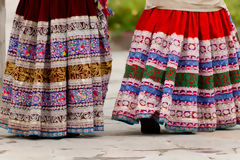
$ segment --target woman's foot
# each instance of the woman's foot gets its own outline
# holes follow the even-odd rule
[[[146,118],[144,119],[140,119],[141,125],[141,132],[144,134],[160,134],[160,127],[158,123],[152,118]]]

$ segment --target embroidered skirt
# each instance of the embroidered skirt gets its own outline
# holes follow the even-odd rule
[[[98,9],[94,0],[20,0],[13,24],[13,29],[11,35],[6,66],[3,83],[3,91],[2,98],[3,104],[0,108],[0,126],[6,129],[11,133],[27,136],[34,135],[45,137],[59,137],[64,136],[68,133],[82,134],[97,131],[103,131],[104,124],[103,119],[103,106],[106,95],[111,69],[111,56],[109,50],[107,31],[107,22],[105,16]]]
[[[205,13],[152,9],[144,11],[136,27],[129,55],[126,66],[126,70],[122,84],[113,113],[113,119],[125,122],[129,124],[137,124],[139,119],[152,117],[161,124],[165,124],[165,127],[170,130],[195,132],[200,131],[214,131],[219,128],[225,128],[232,127],[240,123],[240,51],[239,42],[236,35],[236,30],[230,19],[228,12],[224,9],[214,12]]]

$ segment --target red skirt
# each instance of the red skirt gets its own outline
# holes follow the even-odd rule
[[[64,18],[64,19],[73,17],[78,16],[97,16],[97,8],[95,2],[95,0],[33,0],[20,0],[16,13],[16,14],[20,16],[24,16],[24,19],[27,20],[36,22],[43,21],[47,22],[51,20]]]
[[[193,132],[200,131],[214,131],[218,128],[225,128],[232,127],[240,123],[240,49],[239,42],[236,36],[236,30],[227,11],[224,9],[214,12],[192,12],[154,9],[144,11],[136,27],[126,67],[126,71],[122,83],[113,113],[113,119],[132,124],[138,123],[138,120],[142,118],[153,118],[161,124],[165,124],[165,127],[170,130],[185,131]]]

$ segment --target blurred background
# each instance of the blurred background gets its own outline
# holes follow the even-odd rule
[[[129,47],[132,35],[132,33],[134,30],[136,24],[145,6],[145,0],[109,0],[109,7],[112,8],[115,13],[114,17],[110,17],[109,21],[111,36],[111,42],[112,50],[127,50]],[[233,19],[238,28],[240,27],[240,0],[225,0],[231,13]]]

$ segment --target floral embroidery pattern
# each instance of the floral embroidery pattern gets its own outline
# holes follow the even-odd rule
[[[240,123],[240,75],[239,64],[240,45],[235,35],[236,31],[234,30],[229,31],[229,35],[225,37],[220,37],[213,39],[206,39],[194,38],[178,33],[168,34],[160,30],[154,32],[147,24],[143,26],[138,25],[134,35],[126,67],[125,73],[113,113],[113,119],[123,121],[129,124],[136,124],[140,118],[147,118],[154,117],[160,124],[165,124],[166,128],[171,130],[195,132],[200,131],[214,131],[218,128],[228,128]],[[139,25],[146,19],[140,19]],[[142,17],[146,16],[147,12],[146,10]],[[155,22],[157,27],[159,22]],[[150,9],[151,15],[154,16]],[[225,15],[224,10],[218,12],[223,12]],[[153,24],[149,22],[149,26]],[[158,13],[158,10],[153,11]],[[229,25],[232,25],[229,20]],[[197,31],[197,29],[192,30]]]
[[[104,127],[103,116],[103,106],[105,99],[111,71],[111,66],[112,62],[108,41],[106,34],[107,24],[105,17],[100,17],[102,13],[97,13],[100,15],[81,15],[79,10],[79,16],[67,17],[48,21],[34,22],[21,15],[16,15],[13,25],[13,30],[11,34],[5,73],[4,75],[2,100],[5,104],[0,107],[0,127],[7,129],[11,133],[27,136],[32,135],[36,135],[46,137],[60,137],[65,136],[69,133],[74,133],[78,134],[91,133],[95,131],[103,131]],[[78,2],[84,5],[95,5],[94,1],[85,0]],[[86,6],[84,13],[88,13],[87,8],[95,8]],[[59,2],[53,7],[58,7],[63,2]],[[41,4],[36,1],[31,1],[31,3]],[[96,13],[97,9],[91,12]],[[22,4],[25,0],[20,1]],[[50,3],[45,1],[43,3]],[[63,4],[69,4],[69,2]]]

